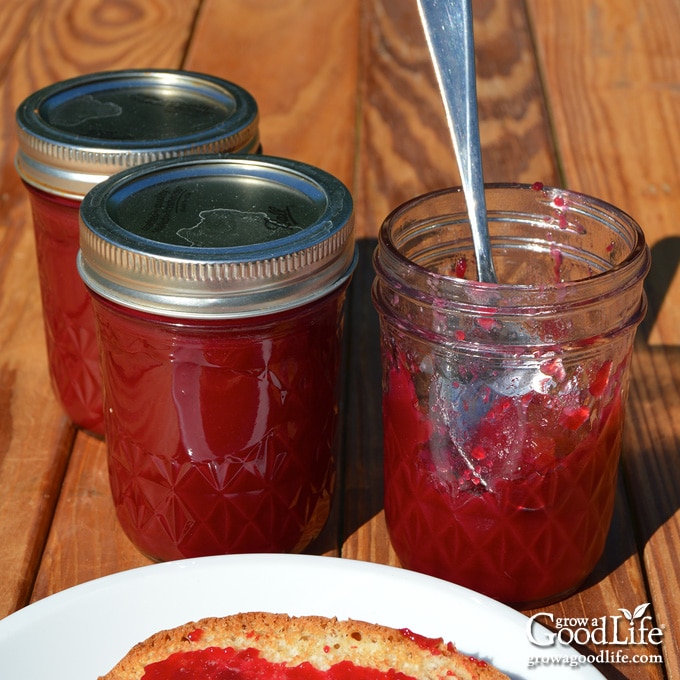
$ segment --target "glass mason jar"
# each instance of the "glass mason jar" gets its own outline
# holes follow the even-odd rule
[[[382,226],[374,259],[377,274],[372,295],[380,317],[383,388],[385,511],[389,535],[403,566],[443,578],[517,606],[539,605],[571,593],[583,582],[601,555],[612,517],[631,354],[635,332],[647,309],[642,283],[651,261],[640,226],[620,210],[593,197],[538,185],[491,185],[487,187],[488,220],[498,284],[478,282],[463,191],[445,190],[414,198],[391,213]]]
[[[155,70],[126,70],[90,74],[56,83],[31,94],[16,111],[19,147],[15,165],[29,193],[33,217],[50,375],[53,388],[69,418],[78,426],[99,434],[103,432],[101,382],[91,302],[75,266],[78,249],[78,212],[82,198],[91,187],[118,171],[156,159],[210,152],[255,152],[260,148],[257,104],[249,93],[232,83],[203,74],[181,71]]]
[[[338,413],[338,385],[345,292],[356,262],[351,195],[341,182],[319,169],[292,161],[264,156],[201,156],[157,162],[119,174],[92,189],[82,203],[79,271],[92,296],[100,344],[110,482],[117,514],[124,531],[142,552],[156,560],[241,552],[284,552],[301,550],[321,531],[329,515],[336,472],[335,432]]]

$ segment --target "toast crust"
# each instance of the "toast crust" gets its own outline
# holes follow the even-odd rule
[[[349,661],[356,666],[370,668],[383,672],[393,670],[419,680],[445,678],[449,680],[508,680],[507,676],[485,662],[459,653],[452,644],[422,637],[412,633],[366,622],[313,616],[292,617],[285,614],[251,612],[229,616],[207,618],[158,632],[133,647],[108,674],[101,676],[99,680],[142,680],[147,665],[167,659],[172,654],[217,647],[239,650],[257,649],[260,656],[271,663],[296,666],[306,662],[324,672],[337,663]]]

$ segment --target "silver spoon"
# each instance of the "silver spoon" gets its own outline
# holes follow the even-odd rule
[[[480,140],[477,102],[471,0],[418,0],[418,6],[443,100],[448,124],[457,160],[471,228],[479,282],[497,282],[492,257],[488,230]]]

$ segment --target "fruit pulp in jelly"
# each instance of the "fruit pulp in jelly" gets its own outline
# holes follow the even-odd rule
[[[389,356],[383,407],[385,434],[385,507],[387,524],[394,549],[405,567],[449,580],[510,604],[525,605],[545,603],[576,589],[589,574],[603,551],[613,511],[623,418],[622,376],[628,359],[617,367],[607,360],[593,372],[589,389],[553,396],[534,391],[509,396],[484,392],[485,409],[463,447],[437,413],[424,408],[422,391],[434,390],[428,377],[419,376],[404,358]]]

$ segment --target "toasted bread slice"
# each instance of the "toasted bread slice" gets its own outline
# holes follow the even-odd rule
[[[99,680],[141,680],[145,677],[159,680],[173,677],[171,671],[180,667],[193,669],[193,674],[186,670],[183,678],[201,680],[228,677],[218,673],[215,668],[235,668],[242,675],[228,675],[246,680],[255,677],[255,666],[269,678],[286,678],[289,669],[303,665],[306,678],[339,677],[335,672],[340,668],[352,673],[341,677],[378,679],[382,677],[403,678],[461,680],[508,680],[506,676],[484,661],[459,653],[452,644],[423,637],[406,630],[399,630],[366,622],[313,616],[292,617],[284,614],[253,612],[223,617],[208,618],[159,632],[133,647],[119,663]]]

